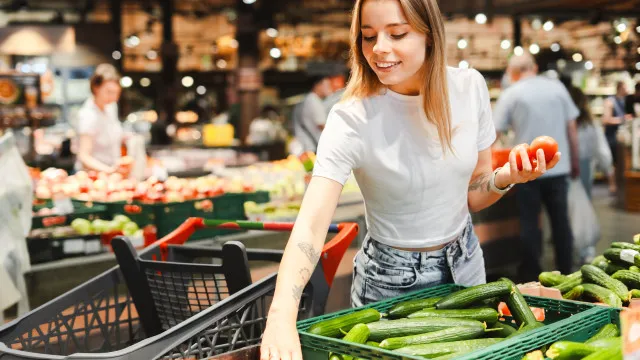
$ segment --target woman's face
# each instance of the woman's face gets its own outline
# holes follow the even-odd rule
[[[416,95],[420,93],[421,81],[420,70],[425,63],[427,35],[418,32],[409,25],[407,20],[398,0],[366,0],[363,4],[361,10],[361,22],[362,44],[363,53],[369,65],[377,75],[380,81],[392,91],[408,95]]]
[[[112,103],[117,102],[120,96],[121,88],[118,82],[114,81],[107,81],[95,88],[95,92],[94,96],[97,103],[104,105],[108,105]]]

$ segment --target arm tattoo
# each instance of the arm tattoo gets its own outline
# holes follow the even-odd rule
[[[302,281],[306,283],[309,279],[311,275],[311,273],[309,269],[305,268],[302,269],[301,268],[298,274],[299,274]]]
[[[468,188],[468,191],[486,190],[484,191],[489,192],[490,192],[490,177],[493,173],[486,173],[476,177],[471,183]]]
[[[292,295],[294,299],[296,302],[300,301],[304,287],[305,286],[298,285],[294,285],[292,289]]]
[[[314,267],[317,263],[320,257],[320,253],[315,252],[312,245],[308,243],[302,242],[297,244],[298,248],[303,252]]]

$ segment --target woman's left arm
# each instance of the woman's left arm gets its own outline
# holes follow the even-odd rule
[[[495,173],[494,183],[496,188],[500,189],[504,189],[513,184],[523,183],[534,180],[556,165],[560,158],[561,154],[557,152],[549,164],[546,163],[543,150],[539,149],[537,153],[537,166],[534,167],[530,161],[528,155],[524,149],[514,148],[518,150],[512,150],[509,156],[509,162],[500,168]],[[478,152],[478,161],[471,178],[468,189],[468,204],[470,211],[477,212],[490,206],[503,196],[494,190],[491,185],[492,178],[494,177],[494,171],[492,168],[491,147]],[[516,160],[516,156],[521,156],[523,170],[517,170]]]

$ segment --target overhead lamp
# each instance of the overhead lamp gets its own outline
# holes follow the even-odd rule
[[[458,67],[464,69],[468,69],[469,67],[469,63],[465,60],[463,60],[459,62]]]
[[[500,45],[503,50],[506,50],[510,48],[511,46],[511,41],[507,39],[505,39],[501,41],[501,45]]]
[[[196,93],[200,95],[204,95],[206,92],[206,87],[202,85],[199,85],[196,89]]]
[[[278,30],[274,28],[268,28],[266,31],[267,36],[274,38],[278,36]]]
[[[256,0],[243,0],[243,4],[244,3],[249,5],[252,4],[256,2]]]
[[[140,79],[140,84],[142,87],[146,87],[150,86],[151,82],[150,78],[144,77]]]
[[[194,79],[190,76],[186,76],[182,78],[181,82],[184,87],[191,87],[194,83]]]
[[[584,59],[583,58],[582,54],[578,53],[574,53],[572,56],[572,59],[576,62],[580,62]]]
[[[276,59],[280,58],[282,54],[280,49],[273,47],[275,48],[270,49],[270,56],[275,59]]]
[[[550,48],[553,52],[557,52],[560,51],[561,47],[559,43],[555,43],[551,44]]]
[[[627,25],[623,22],[621,22],[617,24],[615,28],[620,33],[624,32],[627,28]]]
[[[112,58],[115,60],[120,60],[122,56],[121,52],[117,50],[116,50],[112,52]]]
[[[592,61],[586,61],[584,65],[585,69],[588,70],[592,70],[594,66]]]
[[[476,23],[481,24],[481,25],[486,23],[487,21],[487,16],[483,13],[478,13],[475,17],[475,19]]]
[[[524,53],[524,49],[520,46],[516,46],[514,49],[514,54],[517,56],[522,56]]]
[[[531,23],[531,27],[535,30],[539,30],[542,26],[542,23],[540,19],[538,18],[534,18]]]
[[[534,55],[539,53],[540,52],[540,48],[539,45],[535,44],[531,44],[529,48],[529,52]]]
[[[457,45],[459,49],[465,49],[468,45],[468,41],[466,39],[462,38],[460,40],[459,38]]]
[[[615,36],[614,38],[614,42],[617,44],[621,44],[623,41],[621,37],[622,36]]]
[[[132,78],[128,76],[125,76],[120,79],[120,83],[123,88],[129,88],[133,83],[133,82]]]
[[[149,60],[153,60],[157,59],[158,53],[157,55],[157,51],[153,50],[149,50],[146,55],[146,56]]]
[[[543,25],[543,29],[548,32],[552,30],[554,28],[554,24],[553,21],[549,20],[547,20]]]

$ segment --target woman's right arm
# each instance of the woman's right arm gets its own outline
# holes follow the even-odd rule
[[[78,159],[86,170],[93,170],[97,171],[110,173],[116,170],[112,167],[107,165],[98,160],[91,155],[93,146],[93,139],[91,135],[85,134],[79,135],[79,140]]]
[[[614,106],[613,102],[609,99],[604,100],[604,110],[602,118],[602,121],[603,125],[614,125],[621,124],[622,122],[622,118],[613,116],[613,110]]]
[[[301,349],[296,327],[296,323],[299,303],[302,292],[317,264],[343,187],[340,183],[323,177],[315,176],[311,180],[306,192],[292,232],[284,251],[277,278],[276,287],[261,345],[261,360],[302,360]]]

